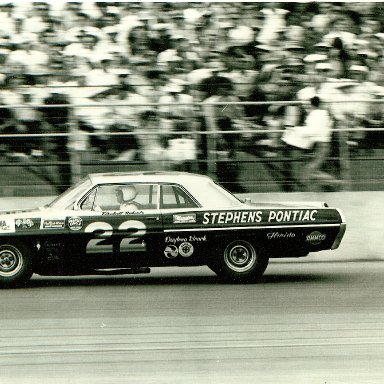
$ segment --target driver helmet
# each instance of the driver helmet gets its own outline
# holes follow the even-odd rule
[[[127,202],[134,200],[137,195],[137,191],[135,187],[133,186],[123,186],[125,187],[120,187],[116,190],[119,191],[121,191],[123,196],[123,201]]]

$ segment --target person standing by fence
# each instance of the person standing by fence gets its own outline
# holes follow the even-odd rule
[[[304,161],[298,172],[292,175],[305,191],[312,191],[318,187],[329,188],[333,188],[338,185],[338,181],[330,174],[325,172],[323,168],[329,155],[333,124],[333,121],[327,109],[323,108],[319,96],[315,96],[310,99],[310,107],[304,125],[288,128],[283,134],[282,139],[290,148],[291,153],[296,152]],[[292,161],[297,160],[290,156]]]

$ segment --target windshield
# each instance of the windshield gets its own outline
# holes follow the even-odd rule
[[[66,191],[51,202],[46,207],[50,208],[65,209],[72,209],[75,202],[82,196],[92,187],[92,183],[90,179],[86,177],[71,187]]]

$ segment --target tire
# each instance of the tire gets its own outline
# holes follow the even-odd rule
[[[32,266],[32,259],[30,251],[24,244],[16,242],[5,244],[0,244],[0,287],[11,287],[20,285],[29,280],[33,273]]]
[[[261,277],[267,268],[269,260],[260,250],[256,250],[253,245],[246,241],[242,240],[235,240],[226,245],[220,253],[220,257],[213,264],[209,266],[217,275],[225,280],[233,282],[251,282],[255,281]]]

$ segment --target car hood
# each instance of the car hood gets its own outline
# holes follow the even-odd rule
[[[37,207],[35,208],[26,209],[22,209],[16,210],[18,209],[8,210],[0,210],[0,217],[3,216],[21,217],[25,217],[27,216],[33,218],[45,216],[45,215],[60,214],[62,215],[64,211],[62,210],[55,210],[44,207]]]
[[[7,215],[15,215],[27,213],[36,213],[41,212],[41,209],[37,208],[32,208],[34,209],[22,209],[4,210],[0,210],[0,216]]]

